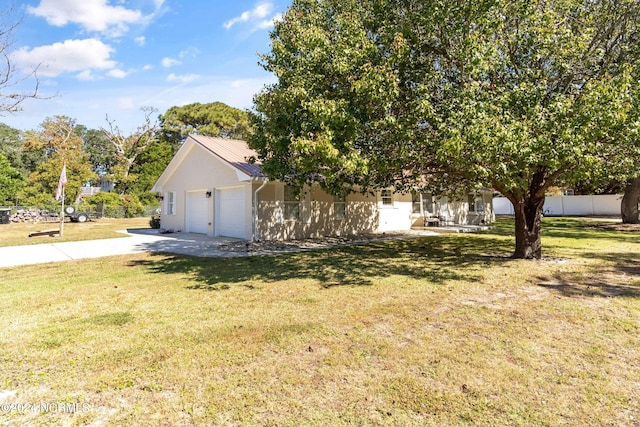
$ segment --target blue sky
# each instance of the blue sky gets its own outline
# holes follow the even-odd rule
[[[203,103],[221,101],[238,108],[251,108],[253,94],[275,79],[258,65],[258,53],[269,52],[269,32],[288,6],[288,1],[266,0],[216,1],[212,0],[27,0],[17,2],[15,15],[22,15],[22,21],[14,32],[11,57],[14,65],[27,72],[37,66],[40,85],[40,96],[50,99],[30,100],[24,103],[21,111],[0,116],[0,121],[18,129],[35,129],[47,117],[65,115],[90,128],[106,126],[106,114],[126,133],[143,123],[144,114],[140,109],[147,106],[157,108],[160,115],[172,106],[198,102]]]

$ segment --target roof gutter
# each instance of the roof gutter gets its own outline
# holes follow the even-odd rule
[[[253,242],[259,242],[258,227],[258,194],[267,184],[269,180],[265,178],[261,186],[254,192],[253,203],[253,217],[254,215],[253,222]]]

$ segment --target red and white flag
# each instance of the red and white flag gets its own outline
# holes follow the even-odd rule
[[[63,166],[60,177],[55,197],[56,201],[59,201],[62,195],[64,187],[65,186],[67,182],[66,169],[66,162]]]

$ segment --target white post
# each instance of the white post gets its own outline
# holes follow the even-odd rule
[[[64,185],[62,188],[61,200],[62,198],[61,205],[61,218],[59,230],[59,236],[63,238],[64,228],[64,218],[65,214],[64,209],[65,198],[65,194]]]

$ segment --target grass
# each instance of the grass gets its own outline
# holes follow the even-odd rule
[[[0,411],[0,420],[9,425],[392,425],[396,426],[453,425],[602,425],[637,426],[640,420],[640,241],[637,234],[599,230],[587,219],[545,218],[544,242],[546,258],[538,262],[509,260],[513,244],[509,222],[500,222],[493,232],[420,238],[306,253],[226,259],[205,259],[163,254],[147,254],[0,269],[0,349],[0,393],[7,402],[80,404],[78,412]]]
[[[35,224],[25,223],[19,223],[0,225],[0,247],[57,242],[112,238],[126,236],[118,231],[130,228],[149,228],[149,218],[114,219],[104,218],[81,223],[77,223],[65,222],[64,227],[63,238],[58,236],[52,237],[47,236],[29,237],[29,233],[46,230],[59,229],[59,223],[39,223]]]

